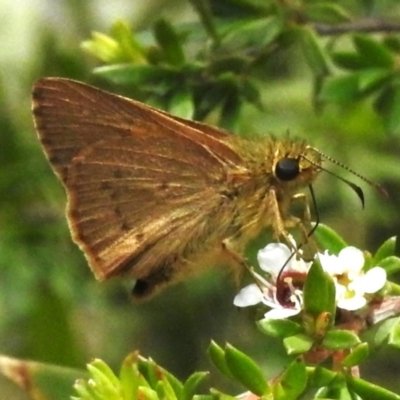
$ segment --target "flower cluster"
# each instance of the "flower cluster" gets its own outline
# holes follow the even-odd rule
[[[291,249],[281,243],[271,243],[259,251],[257,257],[260,268],[266,273],[267,279],[254,272],[255,283],[245,287],[235,296],[234,304],[240,308],[262,303],[271,308],[265,315],[265,319],[283,319],[300,313],[303,305],[303,286],[309,269],[313,263],[292,257]],[[316,254],[324,271],[330,275],[334,281],[336,290],[336,303],[339,308],[351,311],[360,309],[368,303],[367,297],[383,288],[386,282],[386,271],[378,266],[372,268],[367,271],[362,270],[365,262],[363,251],[350,246],[341,250],[338,255],[332,255],[327,252]]]

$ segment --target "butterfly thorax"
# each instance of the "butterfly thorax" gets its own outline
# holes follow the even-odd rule
[[[243,157],[243,165],[236,170],[228,171],[227,181],[230,188],[229,192],[235,205],[235,218],[231,221],[230,232],[239,239],[243,240],[243,237],[249,239],[255,236],[265,227],[271,225],[279,225],[280,221],[276,221],[276,215],[280,216],[284,225],[289,212],[293,197],[314,181],[320,169],[321,160],[319,155],[303,141],[289,138],[279,139],[266,137],[254,140],[250,139],[234,138],[236,151]],[[298,173],[290,179],[280,179],[278,168],[279,163],[283,158],[298,164]],[[275,229],[275,236],[279,236]]]

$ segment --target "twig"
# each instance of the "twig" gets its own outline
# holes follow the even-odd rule
[[[367,33],[378,32],[400,32],[400,22],[390,21],[379,19],[366,19],[362,20],[332,25],[328,24],[320,24],[318,23],[313,25],[317,33],[327,36],[332,35],[336,35],[351,32],[363,32]]]

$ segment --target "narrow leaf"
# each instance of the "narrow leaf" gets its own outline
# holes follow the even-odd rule
[[[351,367],[359,365],[362,362],[368,357],[369,353],[369,347],[367,343],[361,343],[353,349],[351,353],[344,358],[341,363],[343,366],[347,367]]]
[[[313,345],[313,340],[308,336],[304,334],[300,334],[285,338],[283,342],[286,350],[289,355],[296,355],[304,353],[310,350]]]
[[[165,61],[172,65],[177,66],[181,66],[185,61],[185,56],[178,36],[173,27],[170,23],[163,19],[157,21],[154,27],[154,34],[157,42],[163,51]]]
[[[336,306],[335,301],[335,285],[332,279],[332,277],[325,273],[318,259],[316,259],[313,263],[307,275],[304,287],[304,310],[306,314],[313,316],[315,320],[322,314],[328,314],[332,316],[331,320],[335,319],[334,318]]]
[[[200,384],[203,383],[210,373],[206,372],[197,372],[190,375],[190,376],[185,382],[183,388],[181,400],[190,400],[193,398],[197,391]]]
[[[62,367],[55,365],[22,360],[17,359],[4,356],[0,356],[0,373],[4,376],[12,381],[23,389],[32,400],[51,400],[66,399],[73,394],[73,385],[76,380],[80,378],[88,378],[87,371]]]
[[[278,384],[274,386],[274,392],[280,395],[274,395],[276,400],[282,399],[287,400],[297,400],[304,391],[307,386],[308,378],[306,368],[304,362],[297,360],[293,361],[281,376]]]
[[[380,43],[374,39],[369,35],[357,34],[353,36],[353,41],[356,48],[361,57],[363,57],[365,67],[374,67],[391,68],[394,66],[395,58],[393,54],[387,49],[385,45]]]
[[[212,341],[208,349],[208,354],[211,360],[216,367],[221,373],[229,378],[233,379],[234,378],[226,362],[225,355],[225,350],[220,347],[216,342]]]
[[[322,342],[323,346],[330,350],[335,350],[348,349],[356,346],[361,343],[359,337],[354,333],[350,331],[346,330],[342,330],[336,329],[338,330],[331,330],[327,332]]]
[[[232,346],[228,344],[225,349],[225,356],[226,362],[233,376],[245,387],[253,393],[260,396],[264,395],[270,392],[269,386],[265,378],[263,373],[256,363],[249,357]]]
[[[314,234],[316,240],[322,249],[328,249],[331,254],[338,255],[341,250],[347,246],[347,245],[343,238],[332,229],[326,225],[320,223],[317,229]]]
[[[396,236],[393,236],[385,241],[378,249],[375,254],[373,258],[373,265],[379,265],[379,262],[385,258],[391,256],[393,256],[395,252],[396,240]]]
[[[322,48],[318,38],[313,30],[309,27],[303,26],[302,28],[298,28],[298,32],[303,52],[306,60],[314,75],[320,77],[327,75],[329,73],[329,69],[326,55]]]
[[[359,378],[351,377],[349,374],[347,377],[347,382],[350,389],[351,389],[363,399],[374,400],[400,400],[400,395],[394,393],[381,387],[366,381]]]

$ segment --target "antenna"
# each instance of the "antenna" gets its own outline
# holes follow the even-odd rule
[[[346,170],[376,189],[379,193],[385,197],[388,197],[388,193],[382,186],[377,183],[372,181],[364,176],[358,173],[342,163],[323,153],[314,147],[308,146],[308,148],[313,150],[325,159],[333,163]],[[360,198],[364,196],[362,195],[362,190],[358,186],[351,182],[321,167],[321,169],[335,176],[350,185],[356,192]],[[307,159],[309,162],[311,161]],[[363,198],[362,201],[364,203]]]

